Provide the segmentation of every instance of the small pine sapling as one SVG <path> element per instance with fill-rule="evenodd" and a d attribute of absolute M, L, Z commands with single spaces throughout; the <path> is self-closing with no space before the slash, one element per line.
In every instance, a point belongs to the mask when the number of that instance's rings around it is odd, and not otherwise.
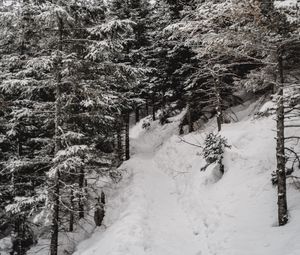
<path fill-rule="evenodd" d="M 208 166 L 214 163 L 218 163 L 220 167 L 220 171 L 224 174 L 224 166 L 222 162 L 225 149 L 226 148 L 231 148 L 231 146 L 227 144 L 227 139 L 221 136 L 222 135 L 215 134 L 211 132 L 212 133 L 209 133 L 205 139 L 205 145 L 202 152 L 205 159 L 207 163 L 204 167 L 201 168 L 201 171 L 205 171 Z"/>

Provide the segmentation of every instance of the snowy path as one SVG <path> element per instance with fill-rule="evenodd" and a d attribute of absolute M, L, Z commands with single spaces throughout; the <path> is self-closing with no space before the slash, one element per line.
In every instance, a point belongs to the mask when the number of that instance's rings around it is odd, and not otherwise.
<path fill-rule="evenodd" d="M 145 221 L 145 239 L 147 244 L 145 248 L 145 254 L 162 255 L 176 255 L 189 254 L 198 255 L 200 248 L 196 248 L 199 246 L 199 242 L 193 233 L 191 225 L 187 218 L 187 216 L 182 209 L 175 192 L 176 188 L 173 180 L 163 172 L 158 169 L 156 162 L 152 159 L 144 160 L 137 159 L 140 168 L 135 170 L 139 171 L 136 177 L 136 180 L 141 187 L 141 196 L 146 200 L 147 204 L 144 212 L 146 216 Z"/>
<path fill-rule="evenodd" d="M 164 169 L 160 169 L 161 164 L 158 164 L 159 157 L 156 157 L 158 149 L 162 146 L 163 142 L 172 136 L 177 130 L 178 123 L 176 121 L 172 124 L 168 125 L 157 133 L 145 132 L 141 129 L 137 130 L 132 130 L 132 150 L 134 154 L 130 160 L 123 165 L 128 175 L 127 183 L 121 189 L 110 206 L 114 209 L 119 205 L 119 214 L 111 217 L 111 223 L 106 221 L 106 225 L 113 225 L 105 230 L 97 232 L 88 240 L 79 245 L 76 255 L 90 255 L 94 254 L 113 255 L 181 255 L 185 254 L 190 255 L 198 255 L 202 254 L 198 237 L 194 234 L 192 225 L 178 200 L 175 180 L 170 176 L 165 173 Z M 107 214 L 116 214 L 116 212 L 108 211 Z M 97 241 L 100 245 L 94 245 Z"/>
<path fill-rule="evenodd" d="M 177 132 L 177 125 L 176 120 L 174 123 L 166 127 L 158 133 L 144 133 L 141 130 L 137 131 L 139 135 L 135 138 L 134 130 L 132 130 L 132 149 L 135 153 L 127 164 L 127 170 L 133 173 L 132 187 L 138 188 L 131 199 L 129 199 L 129 203 L 139 201 L 143 206 L 143 211 L 138 211 L 142 216 L 142 221 L 140 227 L 142 226 L 142 234 L 139 238 L 144 250 L 136 253 L 138 255 L 146 254 L 153 255 L 181 255 L 185 254 L 194 255 L 201 255 L 199 241 L 193 232 L 192 226 L 185 212 L 179 203 L 176 188 L 175 180 L 170 176 L 165 173 L 158 161 L 160 158 L 159 149 L 168 138 Z M 127 253 L 122 252 L 122 255 L 134 255 L 133 250 L 137 247 L 131 247 L 134 249 L 129 249 Z M 135 228 L 134 224 L 128 227 L 128 231 Z"/>

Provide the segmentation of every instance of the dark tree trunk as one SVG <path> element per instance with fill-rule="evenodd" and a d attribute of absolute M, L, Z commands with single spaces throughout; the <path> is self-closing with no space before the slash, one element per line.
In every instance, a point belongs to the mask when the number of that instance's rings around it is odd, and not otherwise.
<path fill-rule="evenodd" d="M 145 104 L 146 110 L 146 114 L 148 117 L 149 113 L 149 103 L 147 98 L 146 101 L 146 106 Z"/>
<path fill-rule="evenodd" d="M 25 253 L 23 246 L 23 242 L 22 242 L 24 238 L 23 225 L 23 218 L 22 220 L 21 216 L 17 216 L 17 218 L 14 223 L 14 231 L 16 235 L 15 239 L 13 241 L 12 250 L 12 254 L 20 255 L 24 255 Z"/>
<path fill-rule="evenodd" d="M 26 45 L 31 38 L 30 37 L 27 32 L 28 32 L 28 27 L 30 27 L 30 22 L 34 22 L 33 21 L 31 14 L 32 13 L 29 13 L 25 6 L 23 6 L 21 24 L 22 34 L 22 38 L 20 44 L 20 54 L 23 55 L 26 53 Z M 23 3 L 21 4 L 26 5 L 30 3 L 30 1 L 28 0 L 24 0 L 22 1 Z"/>
<path fill-rule="evenodd" d="M 59 204 L 60 206 L 59 199 L 60 192 L 59 185 L 59 173 L 55 179 L 55 181 L 54 188 L 52 192 L 54 192 L 53 197 L 52 221 L 51 226 L 51 234 L 50 253 L 52 255 L 57 255 L 58 253 L 58 243 L 59 223 Z"/>
<path fill-rule="evenodd" d="M 70 213 L 69 228 L 69 232 L 73 232 L 74 228 L 74 194 L 73 190 L 71 190 L 70 195 Z"/>
<path fill-rule="evenodd" d="M 18 237 L 18 248 L 17 255 L 23 255 L 25 254 L 25 250 L 23 246 L 24 238 L 25 240 L 24 229 L 24 219 L 21 217 L 19 217 L 19 231 L 17 239 Z"/>
<path fill-rule="evenodd" d="M 166 92 L 164 88 L 162 92 L 161 105 L 161 109 L 163 109 L 166 105 L 167 103 Z"/>
<path fill-rule="evenodd" d="M 219 78 L 215 78 L 214 86 L 214 90 L 216 102 L 217 121 L 218 132 L 220 132 L 222 127 L 223 121 L 222 103 L 220 92 L 220 87 L 219 89 L 220 83 Z"/>
<path fill-rule="evenodd" d="M 125 114 L 125 160 L 129 160 L 130 158 L 130 147 L 129 130 L 129 112 Z"/>
<path fill-rule="evenodd" d="M 286 190 L 286 183 L 285 160 L 284 136 L 284 110 L 283 87 L 284 82 L 283 69 L 283 50 L 281 47 L 278 51 L 278 64 L 280 79 L 278 86 L 278 89 L 277 96 L 278 94 L 276 115 L 277 119 L 277 145 L 276 149 L 277 167 L 276 174 L 277 172 L 278 188 L 278 218 L 279 226 L 285 225 L 288 221 L 287 203 Z"/>
<path fill-rule="evenodd" d="M 58 255 L 58 245 L 59 223 L 59 215 L 60 197 L 59 199 L 60 193 L 60 188 L 59 184 L 60 176 L 59 170 L 55 176 L 53 181 L 51 184 L 51 188 L 50 192 L 51 192 L 53 206 L 52 213 L 51 232 L 50 251 L 50 255 Z M 60 137 L 61 115 L 61 101 L 60 103 L 61 95 L 61 78 L 62 60 L 60 59 L 58 64 L 56 78 L 56 91 L 55 114 L 55 154 L 60 150 L 61 144 Z M 59 42 L 58 49 L 61 53 L 62 49 L 63 29 L 63 23 L 62 19 L 58 17 Z"/>
<path fill-rule="evenodd" d="M 193 127 L 193 123 L 192 119 L 191 110 L 190 103 L 187 108 L 187 118 L 188 122 L 189 132 L 190 133 L 194 131 Z"/>
<path fill-rule="evenodd" d="M 155 116 L 156 112 L 155 101 L 154 95 L 152 98 L 152 118 L 154 122 L 156 119 L 156 114 Z"/>
<path fill-rule="evenodd" d="M 85 178 L 84 169 L 82 166 L 80 169 L 79 180 L 78 179 L 79 188 L 79 196 L 78 203 L 79 215 L 79 219 L 84 218 L 84 204 L 83 200 L 84 194 L 84 188 Z"/>
<path fill-rule="evenodd" d="M 140 121 L 140 111 L 139 107 L 136 107 L 135 112 L 135 119 L 136 123 Z"/>
<path fill-rule="evenodd" d="M 105 194 L 102 190 L 100 200 L 102 204 L 105 204 L 106 203 L 106 199 Z"/>
<path fill-rule="evenodd" d="M 123 155 L 122 137 L 123 124 L 122 120 L 120 120 L 119 124 L 118 122 L 117 133 L 117 146 L 118 162 L 119 160 L 118 164 L 120 165 L 123 161 L 124 160 Z"/>
<path fill-rule="evenodd" d="M 220 108 L 217 107 L 216 109 L 217 111 L 217 122 L 218 132 L 220 132 L 222 127 L 222 118 L 220 113 L 220 109 L 219 111 Z"/>

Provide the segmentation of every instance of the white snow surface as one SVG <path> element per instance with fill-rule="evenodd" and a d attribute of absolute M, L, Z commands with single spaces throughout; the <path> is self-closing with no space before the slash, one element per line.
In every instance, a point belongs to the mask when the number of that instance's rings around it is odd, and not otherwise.
<path fill-rule="evenodd" d="M 5 237 L 7 238 L 0 239 L 0 255 L 9 255 L 9 252 L 6 252 L 12 248 L 12 244 L 11 239 L 10 237 Z"/>
<path fill-rule="evenodd" d="M 285 0 L 277 1 L 279 0 L 275 1 L 274 0 L 275 7 L 278 8 L 296 7 L 298 3 L 299 6 L 299 0 Z"/>
<path fill-rule="evenodd" d="M 125 173 L 124 179 L 108 195 L 104 227 L 97 228 L 92 236 L 78 245 L 75 255 L 244 255 L 300 255 L 300 193 L 292 183 L 288 183 L 288 202 L 290 221 L 286 226 L 277 227 L 277 192 L 270 180 L 272 171 L 276 168 L 275 149 L 275 122 L 272 116 L 257 119 L 253 117 L 254 110 L 259 111 L 259 102 L 250 103 L 234 108 L 238 122 L 224 124 L 221 135 L 227 138 L 231 148 L 226 150 L 224 157 L 225 172 L 222 177 L 214 165 L 209 166 L 206 171 L 200 171 L 205 162 L 201 155 L 201 148 L 187 144 L 182 140 L 201 146 L 206 134 L 216 126 L 213 120 L 207 124 L 206 128 L 179 138 L 178 127 L 182 114 L 172 119 L 170 124 L 162 126 L 157 122 L 152 122 L 149 130 L 142 129 L 142 121 L 131 129 L 132 147 L 133 157 L 121 166 Z"/>

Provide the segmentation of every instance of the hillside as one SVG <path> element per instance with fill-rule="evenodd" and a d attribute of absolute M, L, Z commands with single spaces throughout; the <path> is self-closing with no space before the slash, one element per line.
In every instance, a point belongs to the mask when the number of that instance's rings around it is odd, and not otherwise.
<path fill-rule="evenodd" d="M 142 128 L 142 121 L 131 129 L 132 147 L 135 152 L 131 159 L 120 167 L 126 172 L 126 176 L 118 186 L 118 191 L 111 194 L 108 199 L 107 212 L 103 227 L 98 228 L 91 238 L 79 244 L 75 255 L 92 255 L 96 254 L 111 255 L 183 255 L 257 255 L 276 254 L 295 255 L 300 254 L 300 217 L 299 192 L 291 182 L 288 186 L 288 197 L 290 221 L 286 226 L 278 228 L 277 223 L 276 189 L 271 182 L 271 174 L 275 167 L 275 125 L 274 116 L 257 118 L 254 113 L 260 110 L 264 111 L 271 105 L 269 101 L 263 107 L 258 100 L 232 109 L 238 119 L 235 123 L 225 124 L 222 133 L 232 147 L 226 150 L 224 158 L 225 172 L 223 177 L 215 166 L 209 166 L 205 172 L 199 170 L 205 163 L 200 149 L 185 142 L 201 145 L 206 134 L 215 128 L 214 121 L 209 122 L 204 129 L 181 137 L 178 136 L 178 125 L 181 115 L 171 119 L 171 123 L 164 126 L 159 125 L 158 122 L 152 122 L 149 131 Z"/>

